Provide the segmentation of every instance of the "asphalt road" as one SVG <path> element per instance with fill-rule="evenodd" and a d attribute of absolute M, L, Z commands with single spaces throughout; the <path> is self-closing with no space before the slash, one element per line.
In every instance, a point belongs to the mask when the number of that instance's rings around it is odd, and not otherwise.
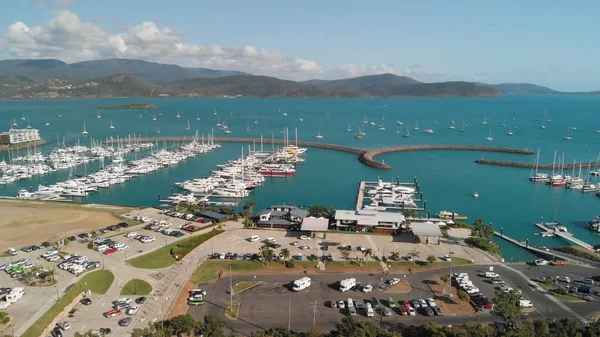
<path fill-rule="evenodd" d="M 356 291 L 342 293 L 335 288 L 335 283 L 350 275 L 332 274 L 308 274 L 312 279 L 311 287 L 300 292 L 292 292 L 287 287 L 290 283 L 305 275 L 299 275 L 233 276 L 232 283 L 256 279 L 264 283 L 245 292 L 234 295 L 233 300 L 241 303 L 238 320 L 227 320 L 227 325 L 233 331 L 247 335 L 257 330 L 280 326 L 287 327 L 289 323 L 292 330 L 304 331 L 314 324 L 323 331 L 330 331 L 348 312 L 344 310 L 334 309 L 325 306 L 325 301 L 353 299 L 359 301 L 375 297 L 379 300 L 392 296 L 395 300 L 433 297 L 433 293 L 423 281 L 433 275 L 440 275 L 444 270 L 434 270 L 419 273 L 407 274 L 406 278 L 412 286 L 412 291 L 404 294 L 395 294 L 384 293 L 379 287 L 382 283 L 379 275 L 354 275 L 363 284 L 372 284 L 376 290 L 367 294 Z M 513 288 L 522 290 L 524 298 L 531 300 L 534 304 L 536 310 L 523 314 L 527 317 L 541 317 L 546 316 L 575 318 L 572 314 L 529 285 L 529 281 L 513 271 L 496 265 L 494 269 Z M 442 325 L 452 325 L 476 322 L 491 323 L 502 319 L 487 312 L 475 312 L 470 316 L 457 316 L 427 317 L 421 314 L 413 317 L 400 316 L 394 312 L 391 316 L 381 318 L 378 313 L 373 317 L 366 317 L 360 310 L 356 319 L 372 321 L 377 324 L 382 323 L 387 326 L 417 325 L 432 321 Z M 225 274 L 222 279 L 216 282 L 198 286 L 207 290 L 206 303 L 202 306 L 190 307 L 188 313 L 199 319 L 206 315 L 221 317 L 230 300 L 229 290 L 229 279 Z M 467 272 L 483 294 L 493 299 L 495 290 L 493 285 L 485 282 L 475 274 L 489 270 L 487 266 L 454 267 L 454 272 Z M 587 317 L 592 316 L 594 307 L 577 305 L 577 314 Z M 405 275 L 389 275 L 403 279 Z M 565 266 L 564 272 L 568 271 L 571 267 Z M 517 266 L 526 270 L 527 266 Z M 527 270 L 533 274 L 538 271 Z"/>

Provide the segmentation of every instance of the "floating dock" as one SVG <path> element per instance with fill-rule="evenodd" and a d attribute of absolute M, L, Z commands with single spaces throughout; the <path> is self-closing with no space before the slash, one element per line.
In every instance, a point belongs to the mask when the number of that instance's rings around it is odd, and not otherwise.
<path fill-rule="evenodd" d="M 365 181 L 361 179 L 358 190 L 356 206 L 355 210 L 362 210 L 364 207 L 365 193 L 375 187 L 379 185 L 379 181 Z M 414 182 L 402 182 L 398 181 L 390 183 L 399 186 L 416 186 L 416 192 L 420 196 L 417 198 L 413 198 L 414 203 L 418 203 L 423 201 L 423 193 L 421 193 L 416 177 Z M 386 210 L 399 211 L 410 210 L 421 211 L 425 211 L 426 207 L 426 200 L 424 203 L 425 207 L 415 207 L 393 206 L 383 206 Z"/>
<path fill-rule="evenodd" d="M 545 225 L 540 223 L 536 223 L 535 225 L 546 232 L 554 234 L 556 236 L 566 240 L 582 247 L 593 252 L 594 250 L 593 246 L 581 240 L 574 237 L 572 233 L 558 231 L 551 228 L 546 227 Z"/>
<path fill-rule="evenodd" d="M 527 242 L 520 241 L 510 237 L 505 234 L 496 231 L 495 230 L 493 234 L 507 241 L 516 245 L 517 246 L 537 254 L 540 255 L 552 257 L 578 264 L 581 264 L 582 262 L 565 254 L 560 253 L 551 250 L 547 251 L 539 248 L 530 246 Z"/>

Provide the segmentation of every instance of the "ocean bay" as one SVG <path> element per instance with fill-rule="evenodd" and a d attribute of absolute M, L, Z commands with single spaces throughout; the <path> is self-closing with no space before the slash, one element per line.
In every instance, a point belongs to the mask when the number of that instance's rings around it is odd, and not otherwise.
<path fill-rule="evenodd" d="M 7 129 L 15 118 L 20 129 L 31 123 L 49 143 L 42 148 L 45 153 L 64 140 L 68 146 L 79 142 L 89 146 L 90 138 L 102 140 L 135 134 L 142 137 L 191 136 L 195 130 L 205 135 L 214 130 L 216 137 L 224 136 L 215 124 L 225 121 L 232 131 L 231 137 L 264 137 L 264 148 L 269 151 L 271 137 L 282 139 L 280 131 L 287 126 L 292 140 L 297 126 L 299 140 L 312 141 L 319 128 L 323 138 L 320 142 L 368 148 L 409 144 L 462 144 L 541 149 L 541 163 L 552 163 L 555 150 L 565 154 L 565 163 L 595 161 L 600 150 L 599 122 L 594 117 L 600 97 L 557 95 L 510 95 L 496 98 L 408 99 L 183 99 L 168 98 L 0 101 L 0 120 Z M 532 244 L 551 246 L 565 244 L 559 240 L 534 236 L 533 222 L 542 217 L 550 221 L 557 203 L 557 220 L 563 222 L 575 236 L 593 244 L 600 244 L 598 236 L 583 227 L 586 221 L 599 213 L 600 199 L 594 195 L 528 182 L 529 170 L 474 164 L 479 158 L 533 162 L 536 156 L 462 151 L 429 151 L 386 154 L 379 157 L 393 168 L 388 171 L 379 171 L 359 164 L 356 155 L 310 148 L 305 155 L 306 162 L 299 166 L 295 177 L 269 179 L 250 196 L 262 207 L 284 202 L 299 205 L 319 204 L 348 209 L 354 208 L 359 178 L 374 180 L 381 174 L 387 180 L 412 181 L 413 177 L 418 178 L 432 215 L 445 208 L 469 215 L 469 223 L 479 217 L 494 223 L 495 227 L 518 239 L 528 238 Z M 162 170 L 101 191 L 79 200 L 86 202 L 134 205 L 158 205 L 158 195 L 168 196 L 175 182 L 207 175 L 219 164 L 239 156 L 243 146 L 246 150 L 254 144 L 223 143 L 221 148 Z M 0 186 L 0 194 L 14 196 L 19 188 L 68 179 L 68 170 Z M 95 109 L 100 106 L 143 102 L 157 105 L 159 109 L 143 110 Z M 505 255 L 516 259 L 524 258 L 523 252 L 503 244 Z M 363 125 L 367 135 L 361 140 L 353 138 L 359 125 Z M 562 140 L 569 127 L 577 127 L 571 134 L 573 141 Z M 412 137 L 406 138 L 395 132 L 397 128 L 404 133 L 409 128 Z M 89 136 L 81 136 L 84 120 Z M 374 122 L 377 126 L 362 124 L 364 118 Z M 447 129 L 453 119 L 457 126 L 455 130 Z M 551 119 L 543 130 L 539 126 L 547 119 Z M 506 136 L 511 125 L 515 136 Z M 491 130 L 494 141 L 485 140 Z M 0 153 L 0 157 L 8 161 L 8 153 Z M 95 163 L 87 167 L 88 172 L 100 164 Z M 473 198 L 473 191 L 479 192 L 480 198 Z M 189 119 L 191 131 L 184 130 Z M 459 132 L 464 123 L 468 132 Z M 286 117 L 278 113 L 278 108 L 286 112 Z M 380 124 L 385 125 L 386 131 L 378 130 Z M 111 119 L 116 129 L 109 130 Z M 430 127 L 434 134 L 423 133 Z M 353 131 L 346 131 L 349 122 Z M 481 124 L 485 117 L 488 125 Z M 413 130 L 418 122 L 419 130 Z"/>

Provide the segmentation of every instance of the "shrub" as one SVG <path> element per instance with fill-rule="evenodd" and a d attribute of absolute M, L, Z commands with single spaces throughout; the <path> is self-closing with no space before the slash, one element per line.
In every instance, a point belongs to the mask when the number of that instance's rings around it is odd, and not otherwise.
<path fill-rule="evenodd" d="M 459 289 L 457 292 L 458 298 L 464 301 L 470 302 L 470 295 L 466 292 L 462 290 Z"/>
<path fill-rule="evenodd" d="M 290 260 L 286 260 L 284 264 L 286 268 L 294 268 L 295 266 L 295 265 L 294 261 Z"/>
<path fill-rule="evenodd" d="M 435 256 L 431 255 L 426 258 L 427 263 L 430 265 L 437 261 L 437 258 Z"/>
<path fill-rule="evenodd" d="M 449 275 L 444 275 L 440 277 L 440 280 L 445 283 L 449 283 L 450 279 Z"/>
<path fill-rule="evenodd" d="M 501 253 L 497 245 L 494 244 L 490 242 L 486 239 L 481 237 L 470 237 L 466 239 L 465 238 L 465 243 L 468 243 L 467 244 L 492 253 L 499 255 L 501 255 Z"/>

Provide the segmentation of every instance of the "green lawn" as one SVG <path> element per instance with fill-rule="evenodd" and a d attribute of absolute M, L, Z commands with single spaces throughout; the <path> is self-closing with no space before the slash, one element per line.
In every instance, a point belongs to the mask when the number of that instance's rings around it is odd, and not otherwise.
<path fill-rule="evenodd" d="M 262 281 L 244 281 L 236 283 L 232 286 L 234 295 L 241 292 L 258 285 L 262 283 Z"/>
<path fill-rule="evenodd" d="M 225 311 L 225 314 L 230 316 L 231 319 L 237 319 L 237 314 L 238 316 L 240 304 L 238 303 L 233 303 L 233 308 L 231 308 L 228 305 Z"/>
<path fill-rule="evenodd" d="M 55 304 L 36 322 L 21 336 L 24 337 L 36 337 L 40 336 L 42 332 L 51 322 L 56 316 L 64 310 L 64 308 L 72 302 L 74 298 L 85 290 L 88 289 L 97 294 L 105 294 L 110 287 L 114 280 L 114 276 L 109 270 L 98 270 L 85 275 L 82 279 L 69 289 L 65 295 Z"/>
<path fill-rule="evenodd" d="M 152 252 L 135 258 L 128 261 L 130 265 L 138 268 L 151 269 L 159 269 L 168 267 L 174 264 L 175 260 L 170 253 L 180 253 L 182 258 L 198 246 L 215 236 L 224 232 L 223 230 L 214 230 L 201 235 L 193 236 L 180 240 L 158 249 Z"/>
<path fill-rule="evenodd" d="M 585 300 L 579 298 L 566 294 L 560 294 L 552 292 L 551 294 L 556 298 L 562 301 L 573 302 L 585 302 Z"/>
<path fill-rule="evenodd" d="M 121 291 L 121 295 L 146 295 L 150 294 L 152 290 L 152 286 L 147 282 L 143 280 L 137 279 L 132 279 L 126 283 L 123 287 Z"/>

